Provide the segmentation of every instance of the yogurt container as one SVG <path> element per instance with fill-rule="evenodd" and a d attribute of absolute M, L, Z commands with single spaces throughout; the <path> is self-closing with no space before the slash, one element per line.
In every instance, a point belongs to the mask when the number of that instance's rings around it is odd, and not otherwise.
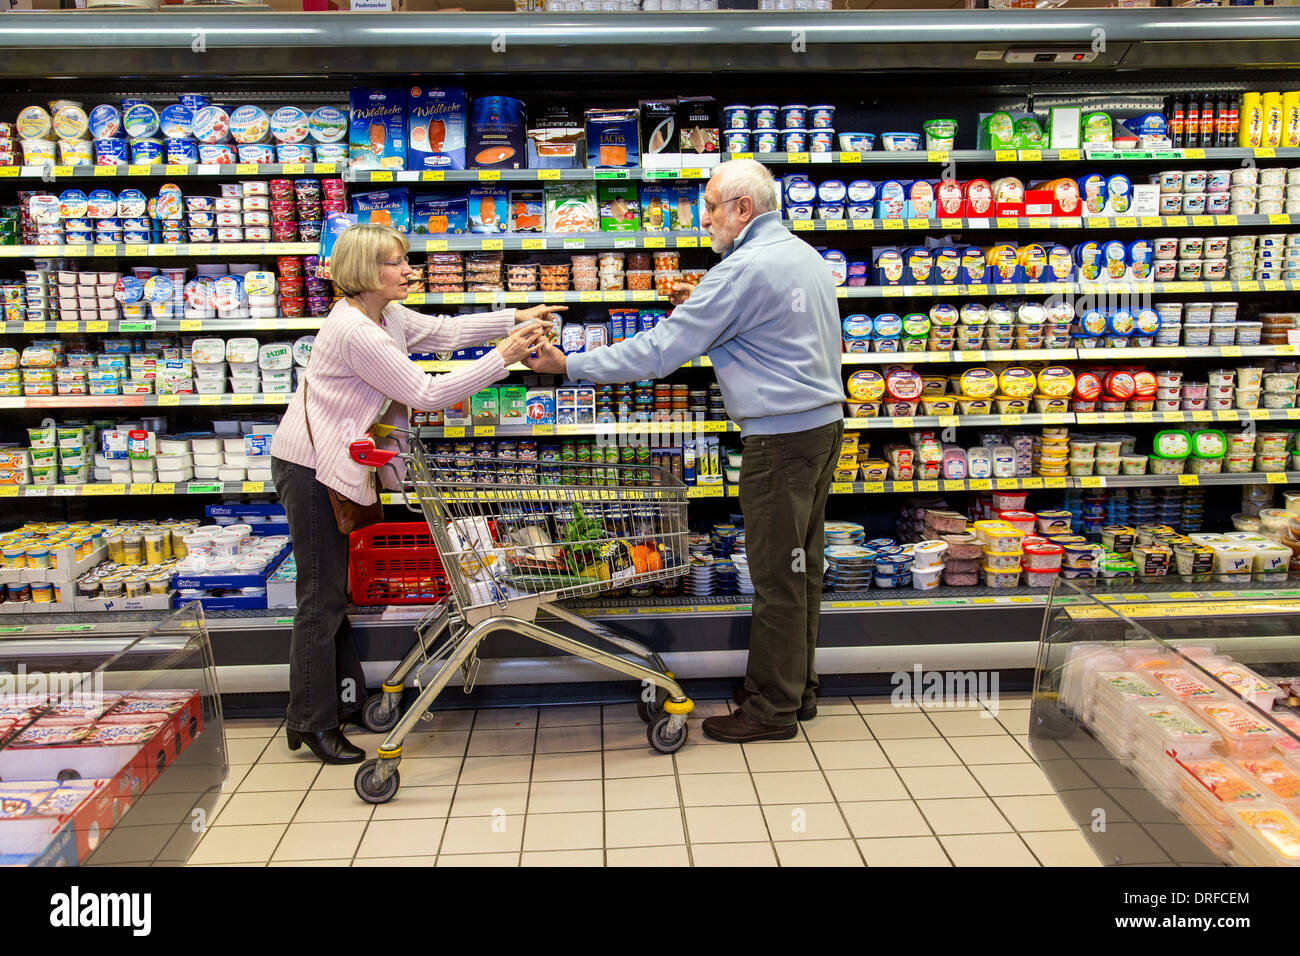
<path fill-rule="evenodd" d="M 151 106 L 141 103 L 126 108 L 123 113 L 122 127 L 128 138 L 135 139 L 141 139 L 151 137 L 158 133 L 160 126 L 160 117 L 157 111 Z"/>
<path fill-rule="evenodd" d="M 163 137 L 170 139 L 182 139 L 191 137 L 193 133 L 193 113 L 186 107 L 180 104 L 172 104 L 163 109 L 160 118 L 160 127 Z"/>
<path fill-rule="evenodd" d="M 733 105 L 723 107 L 722 111 L 724 131 L 732 131 L 743 130 L 748 132 L 750 125 L 750 107 L 746 105 Z"/>
<path fill-rule="evenodd" d="M 882 145 L 886 151 L 914 151 L 920 148 L 921 138 L 920 134 L 905 132 L 886 132 L 881 135 Z"/>
<path fill-rule="evenodd" d="M 789 104 L 781 107 L 779 113 L 779 128 L 786 131 L 797 130 L 806 131 L 810 125 L 808 121 L 808 106 L 801 104 Z"/>
<path fill-rule="evenodd" d="M 337 144 L 346 137 L 348 130 L 348 115 L 345 111 L 329 106 L 322 106 L 313 111 L 308 118 L 308 130 L 312 141 L 321 144 Z"/>
<path fill-rule="evenodd" d="M 838 136 L 840 150 L 848 152 L 868 152 L 874 150 L 876 139 L 875 133 L 857 132 L 841 132 Z"/>

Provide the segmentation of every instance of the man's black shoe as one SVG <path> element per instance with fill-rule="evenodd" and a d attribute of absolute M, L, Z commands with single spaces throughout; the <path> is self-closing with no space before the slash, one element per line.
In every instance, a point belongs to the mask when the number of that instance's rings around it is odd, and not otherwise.
<path fill-rule="evenodd" d="M 801 722 L 814 719 L 817 715 L 817 706 L 815 701 L 807 706 L 800 707 L 796 714 L 797 720 Z M 752 695 L 742 686 L 734 692 L 733 699 L 738 706 L 743 706 L 744 702 Z"/>
<path fill-rule="evenodd" d="M 740 709 L 728 716 L 715 716 L 704 719 L 702 728 L 705 735 L 715 740 L 732 743 L 743 743 L 764 740 L 787 740 L 795 737 L 799 731 L 796 723 L 785 727 L 760 723 Z"/>

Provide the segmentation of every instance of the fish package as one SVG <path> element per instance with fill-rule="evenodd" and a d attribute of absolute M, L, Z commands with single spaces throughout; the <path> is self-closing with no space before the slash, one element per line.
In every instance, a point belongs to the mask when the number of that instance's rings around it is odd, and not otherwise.
<path fill-rule="evenodd" d="M 403 89 L 355 88 L 350 91 L 350 115 L 349 160 L 355 169 L 404 169 L 406 158 L 405 119 L 407 91 Z"/>
<path fill-rule="evenodd" d="M 639 143 L 639 109 L 588 109 L 585 114 L 587 138 L 587 168 L 624 168 L 640 166 Z"/>
<path fill-rule="evenodd" d="M 694 183 L 671 184 L 648 184 L 641 187 L 641 217 L 643 230 L 650 232 L 670 230 L 677 231 L 691 231 L 699 229 L 699 185 Z"/>
<path fill-rule="evenodd" d="M 642 100 L 639 105 L 639 122 L 640 136 L 639 143 L 644 165 L 652 167 L 663 164 L 654 162 L 654 157 L 677 157 L 678 139 L 676 133 L 678 128 L 677 117 L 678 103 L 676 99 Z"/>
<path fill-rule="evenodd" d="M 526 158 L 525 148 L 526 112 L 524 103 L 517 99 L 501 96 L 490 96 L 473 99 L 469 112 L 467 167 L 473 169 L 514 169 L 523 168 Z"/>
<path fill-rule="evenodd" d="M 528 168 L 535 169 L 584 168 L 586 157 L 586 136 L 582 114 L 574 107 L 559 105 L 550 107 L 539 117 L 530 122 L 527 134 L 527 148 Z"/>
<path fill-rule="evenodd" d="M 476 234 L 494 234 L 506 232 L 508 218 L 507 191 L 503 186 L 471 186 L 468 192 L 468 223 L 470 232 Z"/>
<path fill-rule="evenodd" d="M 720 148 L 720 113 L 716 100 L 711 97 L 691 97 L 679 99 L 677 105 L 677 122 L 679 138 L 679 149 L 682 154 L 697 154 L 717 155 Z"/>
<path fill-rule="evenodd" d="M 467 100 L 464 88 L 427 88 L 418 86 L 410 88 L 407 105 L 407 168 L 413 170 L 438 169 L 465 169 L 466 149 Z"/>
<path fill-rule="evenodd" d="M 600 227 L 602 232 L 637 231 L 641 230 L 641 220 L 637 184 L 623 182 L 603 183 L 597 184 L 600 210 Z"/>
<path fill-rule="evenodd" d="M 469 228 L 469 201 L 465 194 L 459 190 L 455 192 L 423 193 L 415 195 L 411 208 L 411 229 L 413 234 L 464 234 Z"/>
<path fill-rule="evenodd" d="M 357 215 L 359 223 L 371 223 L 389 226 L 404 234 L 410 229 L 410 218 L 408 189 L 403 186 L 398 188 L 355 195 L 353 199 L 353 212 Z"/>
<path fill-rule="evenodd" d="M 543 192 L 534 190 L 511 190 L 508 195 L 509 207 L 508 227 L 511 233 L 530 232 L 543 232 L 545 209 Z"/>

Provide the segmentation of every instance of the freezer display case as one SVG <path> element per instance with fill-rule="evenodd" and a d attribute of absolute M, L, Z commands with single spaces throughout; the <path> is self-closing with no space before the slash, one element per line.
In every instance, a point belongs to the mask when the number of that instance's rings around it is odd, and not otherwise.
<path fill-rule="evenodd" d="M 195 601 L 136 636 L 76 636 L 77 625 L 55 637 L 0 636 L 0 866 L 128 864 L 181 866 L 196 845 L 212 813 L 228 770 L 221 709 L 209 638 L 201 606 Z"/>

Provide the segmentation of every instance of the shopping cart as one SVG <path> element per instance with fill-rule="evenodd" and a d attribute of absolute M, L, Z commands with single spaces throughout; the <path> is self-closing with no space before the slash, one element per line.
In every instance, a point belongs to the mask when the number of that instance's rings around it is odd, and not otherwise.
<path fill-rule="evenodd" d="M 389 733 L 375 757 L 360 765 L 354 787 L 364 801 L 384 804 L 397 793 L 403 740 L 416 728 L 456 671 L 462 672 L 466 693 L 473 689 L 479 667 L 478 646 L 495 631 L 511 631 L 643 681 L 638 707 L 651 747 L 664 754 L 676 752 L 688 739 L 687 715 L 695 708 L 659 655 L 632 638 L 566 609 L 558 601 L 668 581 L 688 573 L 686 486 L 666 471 L 642 465 L 568 461 L 548 462 L 431 454 L 415 434 L 405 431 L 410 445 L 400 456 L 406 466 L 404 483 L 407 507 L 425 517 L 451 591 L 417 622 L 415 645 L 362 710 L 367 729 Z M 400 453 L 376 449 L 372 438 L 351 443 L 350 452 L 355 461 L 374 467 L 386 467 Z M 540 611 L 606 646 L 598 647 L 539 625 L 536 619 Z M 420 693 L 404 714 L 399 709 L 405 683 L 411 676 Z M 373 433 L 381 437 L 397 429 L 376 426 Z"/>

